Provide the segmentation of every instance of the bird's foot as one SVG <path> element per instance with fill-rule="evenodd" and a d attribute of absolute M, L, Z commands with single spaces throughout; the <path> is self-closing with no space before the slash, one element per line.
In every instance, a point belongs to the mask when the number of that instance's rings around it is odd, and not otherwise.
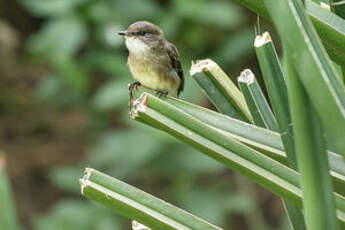
<path fill-rule="evenodd" d="M 159 98 L 166 97 L 168 95 L 168 91 L 164 91 L 158 90 L 156 93 L 156 94 Z"/>
<path fill-rule="evenodd" d="M 138 82 L 131 83 L 129 86 L 130 100 L 132 101 L 134 98 L 134 90 L 137 90 L 137 86 L 138 88 L 141 84 L 141 83 L 137 81 Z"/>

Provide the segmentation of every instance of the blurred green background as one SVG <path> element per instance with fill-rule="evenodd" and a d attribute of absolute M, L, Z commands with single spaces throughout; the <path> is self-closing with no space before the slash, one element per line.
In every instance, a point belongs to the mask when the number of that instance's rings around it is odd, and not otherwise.
<path fill-rule="evenodd" d="M 289 229 L 280 199 L 239 175 L 233 173 L 220 164 L 167 135 L 137 123 L 129 118 L 127 85 L 133 81 L 126 64 L 127 53 L 123 38 L 116 35 L 116 31 L 125 29 L 128 25 L 138 20 L 148 20 L 160 26 L 169 40 L 176 44 L 179 50 L 186 80 L 185 90 L 182 94 L 183 99 L 213 108 L 188 74 L 191 61 L 209 57 L 218 62 L 233 79 L 245 68 L 250 68 L 259 75 L 253 47 L 255 16 L 234 1 L 180 0 L 22 0 L 11 1 L 0 0 L 0 152 L 6 156 L 19 217 L 23 229 L 47 230 L 130 229 L 129 220 L 80 196 L 78 180 L 82 175 L 84 167 L 92 167 L 125 181 L 226 229 Z M 263 23 L 262 27 L 271 28 Z"/>

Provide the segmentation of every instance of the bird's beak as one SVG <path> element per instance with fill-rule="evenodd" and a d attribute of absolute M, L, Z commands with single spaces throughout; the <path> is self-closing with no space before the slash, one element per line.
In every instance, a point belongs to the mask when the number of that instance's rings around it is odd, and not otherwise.
<path fill-rule="evenodd" d="M 123 36 L 125 36 L 127 33 L 127 31 L 118 31 L 117 34 Z"/>

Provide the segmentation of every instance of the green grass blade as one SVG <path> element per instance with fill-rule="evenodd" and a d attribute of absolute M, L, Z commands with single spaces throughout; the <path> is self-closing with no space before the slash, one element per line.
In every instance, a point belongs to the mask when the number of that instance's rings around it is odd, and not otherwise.
<path fill-rule="evenodd" d="M 175 106 L 199 120 L 229 133 L 234 138 L 248 145 L 264 151 L 272 153 L 271 157 L 276 160 L 286 164 L 286 156 L 282 142 L 279 133 L 262 128 L 236 119 L 232 118 L 211 110 L 185 101 L 170 97 L 165 100 Z M 329 150 L 328 153 L 331 164 L 331 167 L 333 171 L 340 174 L 345 177 L 345 163 L 342 156 Z"/>
<path fill-rule="evenodd" d="M 286 85 L 285 78 L 282 68 L 272 41 L 268 32 L 263 33 L 265 34 L 256 37 L 254 44 L 256 51 L 259 63 L 262 71 L 263 77 L 272 106 L 274 112 L 276 116 L 277 123 L 279 132 L 281 135 L 281 137 L 288 160 L 289 166 L 296 170 L 297 168 L 297 161 L 295 152 L 294 145 L 291 120 L 288 101 L 288 97 Z"/>
<path fill-rule="evenodd" d="M 221 228 L 215 226 L 193 215 L 159 199 L 136 188 L 121 181 L 93 169 L 87 168 L 85 171 L 85 175 L 80 181 L 82 195 L 103 205 L 113 209 L 123 215 L 136 220 L 148 227 L 159 230 L 177 229 L 186 230 L 194 229 L 199 230 L 221 230 Z"/>
<path fill-rule="evenodd" d="M 248 121 L 252 121 L 252 118 L 247 106 L 244 98 L 240 91 L 236 86 L 219 66 L 213 61 L 209 59 L 205 59 L 192 64 L 190 74 L 209 98 L 211 101 L 219 111 L 227 115 L 241 120 Z"/>
<path fill-rule="evenodd" d="M 242 93 L 244 95 L 246 102 L 247 105 L 253 119 L 253 123 L 258 126 L 265 128 L 266 128 L 266 126 L 263 120 L 262 115 L 259 110 L 254 101 L 253 98 L 252 94 L 251 94 L 247 84 L 244 82 L 239 81 L 239 77 L 238 79 L 238 83 Z"/>
<path fill-rule="evenodd" d="M 301 202 L 298 197 L 300 192 L 296 185 L 299 184 L 297 173 L 287 167 L 252 149 L 232 139 L 223 132 L 204 123 L 199 121 L 176 107 L 151 95 L 144 93 L 137 101 L 132 111 L 133 118 L 137 120 L 162 130 L 166 131 L 185 142 L 192 145 L 216 160 L 221 162 L 229 167 L 246 175 L 256 182 L 277 194 L 288 198 L 297 203 Z M 236 154 L 232 151 L 229 149 L 236 150 Z"/>
<path fill-rule="evenodd" d="M 5 161 L 4 157 L 0 154 L 0 229 L 13 230 L 18 230 L 20 229 L 15 210 L 15 206 L 12 195 L 12 191 L 8 177 L 5 167 Z"/>
<path fill-rule="evenodd" d="M 275 160 L 287 165 L 286 155 L 279 133 L 275 132 L 256 126 L 252 125 L 216 112 L 175 98 L 167 98 L 168 102 L 192 116 L 197 119 L 209 125 L 220 129 L 228 133 L 233 138 L 253 148 Z M 342 157 L 342 156 L 331 151 L 328 151 L 328 156 L 330 164 L 333 183 L 335 191 L 344 196 L 345 196 L 345 162 Z"/>
<path fill-rule="evenodd" d="M 249 109 L 252 115 L 255 124 L 262 127 L 267 128 L 274 131 L 277 131 L 277 125 L 276 120 L 266 99 L 254 75 L 250 69 L 245 69 L 240 75 L 237 80 L 241 90 L 246 100 Z"/>
<path fill-rule="evenodd" d="M 295 69 L 298 71 L 298 75 L 302 82 L 308 94 L 322 121 L 325 130 L 332 143 L 336 148 L 338 152 L 345 156 L 345 143 L 343 135 L 345 128 L 345 92 L 344 87 L 336 73 L 314 30 L 299 1 L 295 0 L 280 1 L 268 0 L 267 3 L 270 3 L 270 9 L 279 33 L 286 47 L 286 52 L 289 52 Z"/>
<path fill-rule="evenodd" d="M 330 12 L 319 5 L 309 0 L 305 0 L 306 8 L 306 12 L 310 17 L 330 57 L 341 66 L 345 64 L 345 27 L 344 20 L 338 16 Z M 265 0 L 236 0 L 254 12 L 265 18 L 269 19 L 270 17 L 267 9 L 265 5 Z"/>
<path fill-rule="evenodd" d="M 335 208 L 328 162 L 323 132 L 318 116 L 299 79 L 292 64 L 287 60 L 288 84 L 292 115 L 293 120 L 296 149 L 301 177 L 303 192 L 303 201 L 305 213 L 305 218 L 308 229 L 319 230 L 329 229 L 330 230 L 338 230 L 339 228 L 336 218 L 336 213 Z"/>
<path fill-rule="evenodd" d="M 281 140 L 279 133 L 241 121 L 203 107 L 193 104 L 189 103 L 185 101 L 174 98 L 167 98 L 166 102 L 168 102 L 192 116 L 200 121 L 226 132 L 233 138 L 247 145 L 257 149 L 261 152 L 266 152 L 264 153 L 268 155 L 273 159 L 286 164 L 286 157 Z"/>
<path fill-rule="evenodd" d="M 165 101 L 144 92 L 141 97 L 135 101 L 132 111 L 132 117 L 137 120 L 166 132 L 193 146 L 209 156 L 235 170 L 247 176 L 254 181 L 280 196 L 290 200 L 301 208 L 301 193 L 299 181 L 299 174 L 295 171 L 251 148 L 235 140 L 224 131 L 202 122 L 180 109 Z M 345 223 L 345 199 L 338 194 L 335 194 L 339 220 Z"/>

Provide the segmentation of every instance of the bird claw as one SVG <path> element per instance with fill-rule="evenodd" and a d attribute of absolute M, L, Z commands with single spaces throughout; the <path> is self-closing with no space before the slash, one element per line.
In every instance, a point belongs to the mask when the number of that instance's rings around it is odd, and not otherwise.
<path fill-rule="evenodd" d="M 135 82 L 130 84 L 129 85 L 129 89 L 130 91 L 137 90 L 137 87 L 141 85 L 141 83 L 139 82 Z"/>
<path fill-rule="evenodd" d="M 134 90 L 138 90 L 136 89 L 142 84 L 139 82 L 133 82 L 135 83 L 131 83 L 129 86 L 130 100 L 131 102 L 134 98 Z"/>
<path fill-rule="evenodd" d="M 156 94 L 159 98 L 166 97 L 168 95 L 168 91 L 160 91 L 160 90 L 156 92 Z"/>

